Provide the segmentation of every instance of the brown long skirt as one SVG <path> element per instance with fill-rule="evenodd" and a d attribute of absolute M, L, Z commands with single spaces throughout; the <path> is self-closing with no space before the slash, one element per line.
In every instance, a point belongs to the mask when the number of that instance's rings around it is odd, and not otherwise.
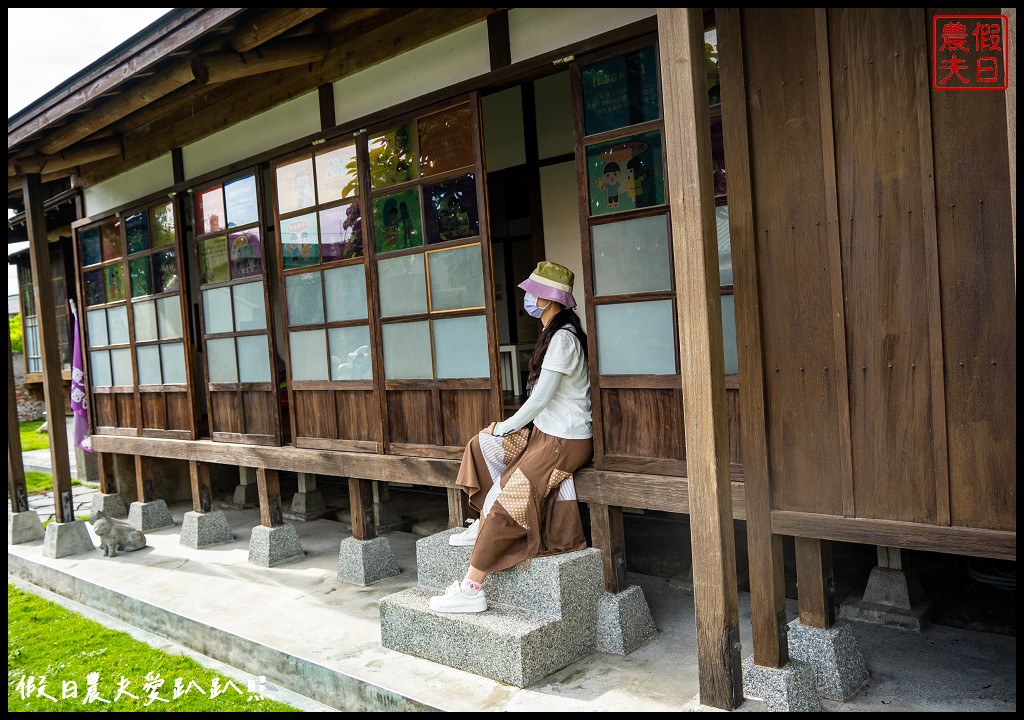
<path fill-rule="evenodd" d="M 488 572 L 500 571 L 531 558 L 583 549 L 587 547 L 576 497 L 572 473 L 593 457 L 593 439 L 565 439 L 545 434 L 534 426 L 503 437 L 495 437 L 484 431 L 473 437 L 466 447 L 457 482 L 469 496 L 469 505 L 480 512 L 488 493 L 497 481 L 500 491 L 483 522 L 469 562 L 473 567 Z"/>

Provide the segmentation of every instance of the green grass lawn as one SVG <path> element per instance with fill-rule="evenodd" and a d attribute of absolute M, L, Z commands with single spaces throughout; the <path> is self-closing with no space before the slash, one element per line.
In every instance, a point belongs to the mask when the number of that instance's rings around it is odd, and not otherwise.
<path fill-rule="evenodd" d="M 47 432 L 38 432 L 39 427 L 46 421 L 42 419 L 20 423 L 20 435 L 22 447 L 22 452 L 49 448 L 49 436 Z"/>
<path fill-rule="evenodd" d="M 107 628 L 61 606 L 8 584 L 8 710 L 16 712 L 138 712 L 299 712 L 296 708 L 262 697 L 258 678 L 245 682 L 220 675 L 185 656 L 165 653 L 133 638 L 129 634 Z"/>

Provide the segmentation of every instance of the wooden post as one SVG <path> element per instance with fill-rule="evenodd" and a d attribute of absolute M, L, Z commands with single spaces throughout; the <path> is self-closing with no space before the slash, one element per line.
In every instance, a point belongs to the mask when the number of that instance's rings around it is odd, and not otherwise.
<path fill-rule="evenodd" d="M 717 236 L 712 182 L 711 147 L 703 34 L 703 11 L 699 8 L 659 8 L 657 17 L 663 85 L 668 187 L 670 203 L 685 429 L 686 463 L 689 486 L 700 703 L 729 711 L 743 703 L 737 585 L 731 490 L 729 479 L 728 438 Z"/>
<path fill-rule="evenodd" d="M 114 469 L 113 456 L 108 453 L 96 453 L 98 478 L 99 476 L 100 492 L 103 494 L 112 494 L 114 485 Z"/>
<path fill-rule="evenodd" d="M 198 513 L 208 513 L 212 508 L 212 494 L 209 468 L 207 464 L 196 461 L 190 459 L 189 464 L 191 492 L 194 511 Z"/>
<path fill-rule="evenodd" d="M 60 523 L 74 521 L 68 444 L 67 440 L 65 406 L 49 247 L 43 202 L 41 177 L 37 174 L 23 175 L 23 193 L 26 209 L 26 225 L 29 237 L 29 250 L 32 276 L 34 285 L 45 402 L 51 457 L 56 521 Z"/>
<path fill-rule="evenodd" d="M 722 116 L 725 152 L 729 169 L 729 219 L 733 265 L 737 342 L 743 351 L 739 353 L 740 391 L 740 417 L 743 454 L 752 631 L 755 665 L 780 669 L 788 660 L 788 647 L 782 536 L 770 533 L 771 493 L 767 454 L 764 381 L 757 264 L 757 242 L 753 214 L 753 193 L 750 176 L 747 110 L 740 10 L 736 7 L 716 10 L 722 95 Z"/>
<path fill-rule="evenodd" d="M 590 503 L 588 506 L 590 510 L 592 546 L 601 550 L 605 588 L 608 593 L 620 593 L 627 587 L 623 514 L 621 507 Z"/>
<path fill-rule="evenodd" d="M 802 625 L 820 629 L 827 629 L 833 626 L 836 618 L 834 596 L 831 543 L 819 539 L 795 537 L 795 546 L 798 595 L 799 618 Z"/>
<path fill-rule="evenodd" d="M 370 540 L 376 538 L 376 531 L 373 518 L 373 492 L 372 481 L 364 479 L 349 478 L 349 490 L 351 525 L 353 537 L 358 540 Z"/>
<path fill-rule="evenodd" d="M 449 514 L 448 525 L 449 528 L 464 528 L 466 520 L 473 516 L 475 513 L 469 505 L 467 493 L 460 487 L 447 488 L 447 502 Z"/>
<path fill-rule="evenodd" d="M 283 512 L 279 478 L 279 471 L 260 467 L 256 470 L 261 522 L 264 527 L 273 528 L 284 524 Z"/>
<path fill-rule="evenodd" d="M 13 357 L 8 335 L 7 348 L 9 373 L 8 392 L 8 488 L 12 512 L 25 512 L 29 510 L 21 442 L 20 437 L 20 424 L 17 411 L 17 400 L 13 366 Z"/>
<path fill-rule="evenodd" d="M 145 503 L 154 501 L 153 484 L 151 474 L 151 463 L 149 458 L 141 455 L 135 455 L 135 464 L 136 486 L 138 501 Z"/>
<path fill-rule="evenodd" d="M 1002 8 L 1002 12 L 1007 18 L 1007 27 L 1005 33 L 1007 68 L 1007 78 L 1008 86 L 1004 94 L 1006 103 L 1007 123 L 1008 157 L 1009 161 L 1011 223 L 1013 240 L 1014 278 L 1016 278 L 1016 188 L 1015 174 L 1016 160 L 1016 113 L 1016 7 Z"/>

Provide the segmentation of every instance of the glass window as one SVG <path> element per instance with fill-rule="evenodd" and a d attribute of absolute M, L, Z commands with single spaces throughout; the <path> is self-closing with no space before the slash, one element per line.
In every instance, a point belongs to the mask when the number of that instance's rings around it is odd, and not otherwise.
<path fill-rule="evenodd" d="M 420 172 L 424 177 L 473 165 L 475 161 L 475 153 L 470 110 L 466 104 L 419 118 L 417 122 L 420 163 Z"/>
<path fill-rule="evenodd" d="M 719 254 L 720 285 L 733 285 L 733 276 L 731 252 L 731 243 L 729 221 L 729 213 L 727 204 L 715 207 L 717 235 Z"/>
<path fill-rule="evenodd" d="M 235 285 L 231 288 L 233 299 L 235 330 L 239 332 L 266 329 L 267 325 L 266 320 L 263 281 Z M 264 338 L 264 346 L 266 346 L 266 338 Z"/>
<path fill-rule="evenodd" d="M 133 304 L 133 313 L 135 332 L 135 338 L 136 342 L 140 342 L 153 341 L 158 339 L 158 335 L 156 311 L 156 306 L 154 301 L 150 300 Z"/>
<path fill-rule="evenodd" d="M 427 312 L 427 301 L 426 284 L 423 255 L 417 254 L 400 257 L 386 259 L 378 261 L 378 280 L 380 296 L 381 316 L 387 317 Z"/>
<path fill-rule="evenodd" d="M 660 131 L 652 131 L 617 140 L 586 147 L 587 167 L 591 215 L 599 215 L 665 204 L 664 182 L 665 172 L 662 157 L 662 144 Z"/>
<path fill-rule="evenodd" d="M 431 311 L 439 311 L 484 307 L 484 295 L 482 265 L 479 243 L 454 249 L 427 253 L 427 262 L 429 267 Z"/>
<path fill-rule="evenodd" d="M 179 296 L 163 298 L 157 300 L 157 318 L 159 335 L 161 339 L 169 339 L 182 337 L 182 324 L 180 302 Z"/>
<path fill-rule="evenodd" d="M 151 256 L 148 255 L 136 258 L 129 259 L 129 269 L 131 292 L 132 298 L 149 295 L 153 293 L 153 283 L 151 263 Z"/>
<path fill-rule="evenodd" d="M 162 384 L 162 380 L 160 364 L 160 351 L 158 345 L 147 345 L 136 348 L 136 355 L 138 364 L 139 385 L 155 385 Z"/>
<path fill-rule="evenodd" d="M 226 223 L 226 228 L 229 229 L 256 223 L 259 219 L 259 211 L 257 199 L 256 177 L 251 175 L 228 182 L 224 184 L 224 199 Z"/>
<path fill-rule="evenodd" d="M 227 236 L 227 241 L 229 249 L 230 273 L 231 279 L 241 279 L 256 276 L 261 276 L 263 272 L 262 255 L 262 249 L 259 228 L 252 228 L 242 232 Z"/>
<path fill-rule="evenodd" d="M 595 308 L 596 316 L 600 375 L 664 374 L 676 374 L 675 320 L 671 299 L 646 302 L 599 305 Z"/>
<path fill-rule="evenodd" d="M 300 332 L 293 332 L 289 334 L 292 376 L 293 380 L 325 380 L 329 378 L 327 356 L 326 334 L 323 329 Z"/>
<path fill-rule="evenodd" d="M 283 214 L 310 207 L 315 202 L 312 158 L 306 158 L 284 165 L 278 166 L 276 173 L 276 186 L 278 201 L 278 211 Z"/>
<path fill-rule="evenodd" d="M 226 227 L 224 200 L 222 187 L 218 185 L 203 191 L 199 194 L 198 207 L 199 235 L 223 231 Z"/>
<path fill-rule="evenodd" d="M 324 323 L 324 310 L 320 276 L 320 272 L 313 272 L 286 276 L 285 281 L 289 325 L 302 325 L 320 323 Z"/>
<path fill-rule="evenodd" d="M 330 349 L 331 375 L 332 380 L 368 380 L 372 379 L 371 351 L 370 346 L 369 327 L 365 326 L 360 326 L 340 328 L 332 328 L 328 330 L 328 336 Z"/>
<path fill-rule="evenodd" d="M 420 212 L 419 189 L 413 188 L 405 191 L 373 198 L 373 210 L 377 252 L 382 253 L 409 248 L 423 246 L 423 235 L 421 227 Z"/>
<path fill-rule="evenodd" d="M 85 288 L 85 300 L 87 306 L 94 306 L 106 303 L 104 280 L 104 274 L 102 269 L 83 272 L 83 280 Z"/>
<path fill-rule="evenodd" d="M 90 311 L 86 312 L 87 331 L 89 347 L 107 346 L 109 344 L 107 335 L 106 314 L 104 309 Z"/>
<path fill-rule="evenodd" d="M 153 247 L 161 247 L 175 244 L 175 224 L 173 204 L 168 203 L 163 205 L 156 206 L 150 209 L 150 233 Z"/>
<path fill-rule="evenodd" d="M 359 203 L 351 203 L 319 212 L 322 261 L 327 262 L 362 257 L 363 248 L 361 212 Z"/>
<path fill-rule="evenodd" d="M 322 204 L 355 196 L 358 192 L 358 176 L 355 145 L 349 145 L 320 154 L 315 156 L 318 202 Z"/>
<path fill-rule="evenodd" d="M 134 385 L 133 379 L 131 350 L 127 348 L 110 350 L 110 358 L 112 374 L 112 381 L 114 386 L 128 386 L 130 387 Z"/>
<path fill-rule="evenodd" d="M 239 382 L 248 383 L 264 383 L 271 382 L 271 373 L 269 361 L 269 349 L 267 335 L 256 335 L 254 336 L 241 336 L 236 339 L 237 344 L 238 356 L 243 359 L 239 367 Z"/>
<path fill-rule="evenodd" d="M 129 343 L 129 335 L 127 315 L 127 310 L 125 305 L 107 308 L 107 329 L 109 344 L 113 345 Z"/>
<path fill-rule="evenodd" d="M 416 179 L 418 172 L 417 154 L 415 146 L 415 139 L 411 124 L 405 124 L 391 130 L 371 137 L 368 144 L 369 150 L 368 154 L 372 189 L 377 190 Z"/>
<path fill-rule="evenodd" d="M 85 266 L 96 264 L 102 261 L 100 246 L 100 231 L 98 227 L 93 227 L 80 232 L 79 241 L 82 265 Z"/>
<path fill-rule="evenodd" d="M 738 374 L 738 360 L 735 315 L 734 295 L 722 295 L 721 300 L 723 331 L 724 355 L 724 373 L 729 374 Z"/>
<path fill-rule="evenodd" d="M 488 377 L 490 372 L 485 318 L 481 315 L 468 317 L 433 320 L 436 375 L 439 378 L 455 378 Z"/>
<path fill-rule="evenodd" d="M 592 226 L 592 243 L 595 295 L 599 296 L 654 291 L 672 291 L 668 218 L 667 214 Z"/>
<path fill-rule="evenodd" d="M 160 345 L 161 362 L 163 375 L 163 382 L 166 384 L 186 384 L 186 377 L 184 347 L 182 343 L 178 342 L 176 343 L 165 343 Z"/>
<path fill-rule="evenodd" d="M 229 268 L 226 236 L 211 237 L 198 241 L 198 252 L 200 268 L 200 284 L 209 284 L 225 282 L 229 280 Z"/>
<path fill-rule="evenodd" d="M 230 287 L 219 287 L 203 290 L 203 302 L 204 328 L 205 334 L 209 335 L 233 332 L 233 319 Z"/>
<path fill-rule="evenodd" d="M 479 235 L 478 207 L 474 174 L 453 179 L 424 187 L 427 244 L 432 244 Z"/>
<path fill-rule="evenodd" d="M 430 333 L 428 320 L 417 322 L 384 324 L 382 330 L 384 353 L 385 376 L 390 379 L 428 379 L 433 377 L 430 342 Z"/>
<path fill-rule="evenodd" d="M 368 317 L 364 266 L 360 264 L 330 269 L 324 272 L 324 283 L 326 299 L 326 314 L 328 322 L 364 319 Z"/>
<path fill-rule="evenodd" d="M 136 253 L 150 248 L 148 220 L 148 216 L 146 212 L 140 212 L 129 215 L 125 218 L 125 229 L 128 251 L 129 254 Z"/>
<path fill-rule="evenodd" d="M 280 221 L 279 234 L 281 241 L 283 263 L 285 269 L 298 268 L 318 264 L 320 260 L 320 250 L 318 242 L 318 226 L 316 213 L 308 213 Z"/>
<path fill-rule="evenodd" d="M 658 78 L 658 58 L 656 49 L 653 45 L 633 52 L 624 54 L 586 66 L 581 71 L 585 134 L 590 135 L 660 118 L 660 104 Z"/>
<path fill-rule="evenodd" d="M 113 385 L 109 355 L 109 351 L 103 350 L 90 352 L 91 385 L 94 387 L 109 387 Z"/>
<path fill-rule="evenodd" d="M 238 383 L 238 376 L 234 338 L 219 338 L 217 339 L 207 339 L 206 344 L 208 370 L 210 383 Z"/>

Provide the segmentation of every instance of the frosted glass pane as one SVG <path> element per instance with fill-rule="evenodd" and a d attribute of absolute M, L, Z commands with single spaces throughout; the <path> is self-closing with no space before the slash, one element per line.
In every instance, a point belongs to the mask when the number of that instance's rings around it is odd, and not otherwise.
<path fill-rule="evenodd" d="M 315 331 L 293 332 L 289 334 L 292 380 L 328 380 L 328 370 L 326 336 L 324 329 Z"/>
<path fill-rule="evenodd" d="M 160 339 L 165 339 L 178 338 L 182 337 L 182 323 L 181 316 L 180 301 L 178 297 L 169 297 L 157 300 L 157 316 L 159 333 Z"/>
<path fill-rule="evenodd" d="M 271 382 L 271 377 L 267 336 L 260 335 L 258 336 L 246 336 L 237 338 L 238 354 L 243 360 L 240 365 L 239 372 L 239 382 Z"/>
<path fill-rule="evenodd" d="M 599 296 L 671 289 L 669 241 L 667 215 L 661 215 L 595 226 L 592 229 L 595 294 Z"/>
<path fill-rule="evenodd" d="M 729 224 L 729 213 L 727 205 L 715 207 L 719 258 L 720 285 L 733 285 L 733 278 L 731 248 L 731 240 Z"/>
<path fill-rule="evenodd" d="M 324 272 L 324 278 L 327 318 L 327 322 L 361 319 L 367 318 L 367 304 L 364 266 L 360 264 L 332 269 Z"/>
<path fill-rule="evenodd" d="M 427 253 L 427 260 L 429 269 L 431 309 L 434 311 L 484 307 L 483 279 L 479 244 L 449 250 Z"/>
<path fill-rule="evenodd" d="M 671 300 L 596 306 L 596 310 L 599 368 L 601 375 L 631 374 L 672 374 L 676 372 L 673 310 Z"/>
<path fill-rule="evenodd" d="M 107 308 L 107 319 L 108 341 L 112 345 L 129 343 L 129 333 L 126 306 L 122 306 Z"/>
<path fill-rule="evenodd" d="M 724 370 L 726 374 L 738 374 L 738 359 L 734 300 L 734 295 L 722 295 L 721 302 L 724 349 Z"/>
<path fill-rule="evenodd" d="M 231 289 L 233 294 L 235 325 L 235 331 L 261 330 L 266 328 L 266 315 L 265 310 L 263 281 L 234 285 Z"/>
<path fill-rule="evenodd" d="M 331 372 L 333 380 L 367 380 L 372 379 L 372 373 L 370 343 L 368 325 L 342 328 L 333 328 L 328 331 L 331 359 Z"/>
<path fill-rule="evenodd" d="M 112 382 L 109 357 L 109 351 L 95 351 L 90 353 L 90 368 L 91 372 L 90 383 L 92 387 L 108 387 L 112 385 Z"/>
<path fill-rule="evenodd" d="M 136 351 L 138 366 L 139 385 L 155 385 L 162 384 L 160 364 L 160 352 L 159 347 L 155 345 L 138 347 Z"/>
<path fill-rule="evenodd" d="M 231 300 L 230 296 L 231 292 L 231 287 L 221 287 L 203 291 L 204 332 L 207 336 L 221 333 L 232 332 L 233 326 Z"/>
<path fill-rule="evenodd" d="M 297 325 L 320 323 L 324 322 L 324 312 L 321 286 L 320 273 L 314 272 L 288 276 L 285 278 L 289 324 Z"/>
<path fill-rule="evenodd" d="M 134 382 L 133 379 L 131 350 L 127 348 L 110 351 L 110 355 L 112 378 L 113 385 L 118 386 L 133 386 Z"/>
<path fill-rule="evenodd" d="M 395 316 L 427 312 L 426 282 L 422 255 L 414 255 L 378 261 L 378 279 L 380 291 L 381 313 L 382 317 Z"/>
<path fill-rule="evenodd" d="M 133 313 L 135 329 L 135 338 L 136 342 L 144 342 L 158 339 L 157 329 L 156 306 L 154 301 L 147 301 L 133 304 Z"/>
<path fill-rule="evenodd" d="M 163 372 L 163 380 L 164 384 L 186 384 L 184 349 L 183 343 L 167 343 L 160 345 L 161 361 Z"/>
<path fill-rule="evenodd" d="M 416 379 L 433 378 L 430 349 L 429 325 L 427 321 L 409 323 L 387 324 L 382 326 L 385 368 L 385 377 L 392 379 Z"/>
<path fill-rule="evenodd" d="M 234 339 L 230 338 L 207 340 L 206 346 L 209 382 L 214 383 L 234 383 L 238 381 Z"/>
<path fill-rule="evenodd" d="M 490 373 L 489 366 L 485 318 L 480 316 L 461 318 L 451 318 L 434 321 L 434 344 L 436 376 L 442 378 L 488 377 Z"/>
<path fill-rule="evenodd" d="M 109 344 L 108 341 L 105 310 L 93 310 L 86 313 L 88 342 L 89 347 L 105 346 Z"/>

